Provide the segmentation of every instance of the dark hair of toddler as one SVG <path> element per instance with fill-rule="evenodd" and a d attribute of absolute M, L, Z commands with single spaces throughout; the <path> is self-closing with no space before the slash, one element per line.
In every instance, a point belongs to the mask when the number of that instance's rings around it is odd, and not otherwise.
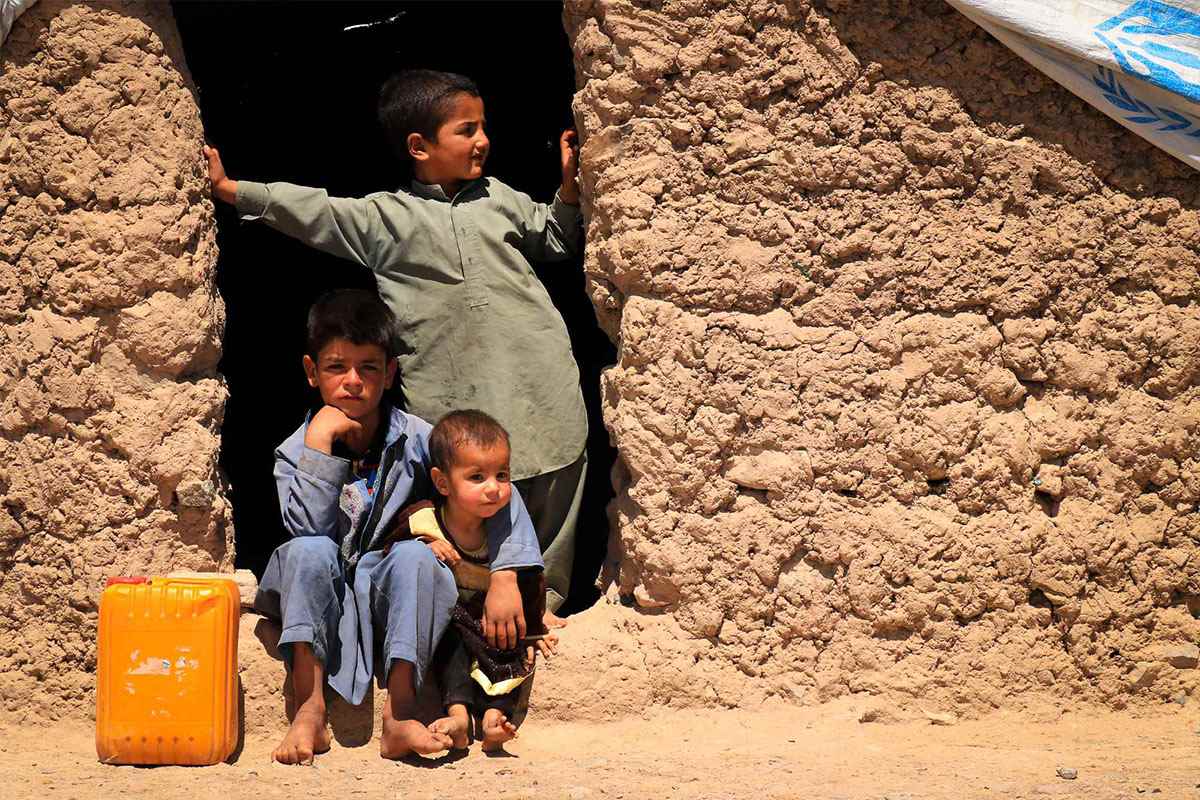
<path fill-rule="evenodd" d="M 442 417 L 434 427 L 429 436 L 430 465 L 447 473 L 455 463 L 455 455 L 463 445 L 471 445 L 486 450 L 498 445 L 510 446 L 508 433 L 502 425 L 491 416 L 479 410 L 465 409 L 450 412 Z"/>

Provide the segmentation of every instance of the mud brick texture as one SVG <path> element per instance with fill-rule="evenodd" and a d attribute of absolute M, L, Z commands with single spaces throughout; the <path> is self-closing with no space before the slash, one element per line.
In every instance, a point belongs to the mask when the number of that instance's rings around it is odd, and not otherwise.
<path fill-rule="evenodd" d="M 233 568 L 232 526 L 216 469 L 225 387 L 216 373 L 224 309 L 213 283 L 216 252 L 212 208 L 199 154 L 204 134 L 167 3 L 76 3 L 42 0 L 20 18 L 0 54 L 0 714 L 21 719 L 91 713 L 98 596 L 107 575 Z"/>
<path fill-rule="evenodd" d="M 604 378 L 606 424 L 620 452 L 613 579 L 618 595 L 679 630 L 638 644 L 657 698 L 738 705 L 771 698 L 807 701 L 860 692 L 984 710 L 1036 691 L 1118 707 L 1196 692 L 1200 673 L 1168 655 L 1200 637 L 1200 438 L 1197 174 L 1116 125 L 1016 57 L 942 1 L 568 0 L 564 16 L 576 57 L 590 290 L 604 326 L 619 343 L 619 361 Z"/>

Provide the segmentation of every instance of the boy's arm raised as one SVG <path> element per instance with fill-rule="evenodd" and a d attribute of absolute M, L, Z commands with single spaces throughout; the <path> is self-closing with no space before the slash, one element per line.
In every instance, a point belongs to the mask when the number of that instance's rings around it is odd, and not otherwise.
<path fill-rule="evenodd" d="M 386 258 L 386 252 L 399 243 L 382 221 L 378 207 L 371 198 L 332 198 L 325 190 L 281 182 L 267 184 L 230 178 L 225 172 L 216 148 L 204 147 L 214 198 L 235 205 L 241 220 L 260 220 L 275 229 L 326 253 L 349 260 L 372 270 Z"/>
<path fill-rule="evenodd" d="M 548 205 L 535 202 L 526 194 L 514 191 L 515 201 L 521 215 L 523 230 L 522 250 L 529 259 L 537 261 L 555 261 L 572 257 L 578 252 L 582 233 L 577 177 L 578 161 L 577 134 L 569 129 L 559 138 L 562 174 L 562 183 L 552 203 Z"/>

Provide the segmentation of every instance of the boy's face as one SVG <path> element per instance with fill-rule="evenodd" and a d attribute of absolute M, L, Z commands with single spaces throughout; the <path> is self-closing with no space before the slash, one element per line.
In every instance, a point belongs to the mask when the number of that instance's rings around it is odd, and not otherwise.
<path fill-rule="evenodd" d="M 410 134 L 408 141 L 410 154 L 414 160 L 418 179 L 429 184 L 463 183 L 482 177 L 484 165 L 491 145 L 485 131 L 484 107 L 481 98 L 462 93 L 453 98 L 450 112 L 437 130 L 436 139 L 432 141 L 416 133 Z"/>
<path fill-rule="evenodd" d="M 347 417 L 360 421 L 371 416 L 379 407 L 384 391 L 392 385 L 397 367 L 396 359 L 388 359 L 383 347 L 372 344 L 359 345 L 343 338 L 334 338 L 321 349 L 315 362 L 306 354 L 303 359 L 305 371 L 310 385 L 318 389 L 324 404 L 339 408 Z"/>
<path fill-rule="evenodd" d="M 436 467 L 431 470 L 431 477 L 439 492 L 447 498 L 446 503 L 457 512 L 481 519 L 488 519 L 509 503 L 512 490 L 509 471 L 510 451 L 508 446 L 502 443 L 488 448 L 467 444 L 459 446 L 455 453 L 455 461 L 446 473 Z"/>

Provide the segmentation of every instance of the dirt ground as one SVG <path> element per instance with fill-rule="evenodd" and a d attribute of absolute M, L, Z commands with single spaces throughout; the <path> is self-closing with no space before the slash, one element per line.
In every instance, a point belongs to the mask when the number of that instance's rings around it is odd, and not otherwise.
<path fill-rule="evenodd" d="M 272 741 L 248 741 L 235 763 L 205 768 L 104 766 L 96 762 L 91 728 L 60 723 L 32 731 L 0 728 L 0 767 L 6 800 L 42 800 L 48 797 L 147 797 L 232 798 L 252 791 L 257 798 L 378 796 L 386 792 L 410 798 L 491 796 L 509 798 L 796 798 L 856 800 L 922 800 L 976 798 L 1200 798 L 1200 709 L 1168 707 L 1154 713 L 1056 712 L 1037 715 L 996 714 L 982 719 L 933 725 L 929 720 L 884 724 L 859 722 L 865 705 L 853 699 L 823 706 L 762 711 L 658 711 L 645 717 L 607 723 L 540 723 L 532 716 L 507 757 L 485 757 L 475 745 L 467 756 L 394 763 L 378 759 L 375 743 L 350 749 L 336 745 L 312 767 L 284 767 L 268 762 Z M 1077 769 L 1078 777 L 1068 781 L 1055 774 L 1062 767 Z"/>

